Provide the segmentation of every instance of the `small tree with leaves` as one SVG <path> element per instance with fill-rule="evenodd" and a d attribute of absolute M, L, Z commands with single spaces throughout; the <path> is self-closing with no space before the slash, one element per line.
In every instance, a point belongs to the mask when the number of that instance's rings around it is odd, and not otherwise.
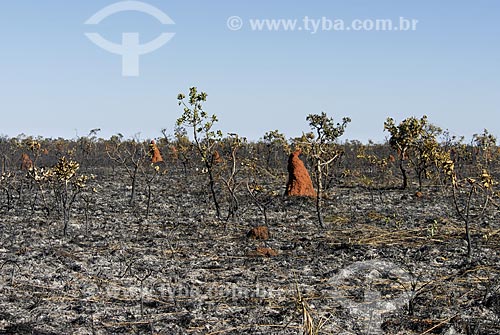
<path fill-rule="evenodd" d="M 189 88 L 189 97 L 187 101 L 185 95 L 181 93 L 177 97 L 179 106 L 183 106 L 183 114 L 177 121 L 177 126 L 184 126 L 192 129 L 192 134 L 196 149 L 201 157 L 202 162 L 205 168 L 209 181 L 209 186 L 216 211 L 217 218 L 221 219 L 220 207 L 215 189 L 215 178 L 214 169 L 216 146 L 220 141 L 223 133 L 219 130 L 213 130 L 213 126 L 218 120 L 216 115 L 210 115 L 203 109 L 203 103 L 206 102 L 207 94 L 204 92 L 198 92 L 196 87 Z"/>
<path fill-rule="evenodd" d="M 473 141 L 476 147 L 476 152 L 479 157 L 479 163 L 483 165 L 484 167 L 488 168 L 493 160 L 497 149 L 496 142 L 497 140 L 495 136 L 489 133 L 488 129 L 484 129 L 483 133 L 479 134 L 473 134 Z"/>
<path fill-rule="evenodd" d="M 437 141 L 437 136 L 442 133 L 441 129 L 429 123 L 426 115 L 419 119 L 414 117 L 410 117 L 404 120 L 397 126 L 393 118 L 388 118 L 384 124 L 384 129 L 388 131 L 391 136 L 389 140 L 390 146 L 398 152 L 399 167 L 402 174 L 402 189 L 406 189 L 408 185 L 407 161 L 411 167 L 413 167 L 417 176 L 420 190 L 422 189 L 423 179 L 430 177 L 431 166 L 437 168 L 436 163 L 440 161 L 439 157 L 441 153 L 440 147 Z"/>
<path fill-rule="evenodd" d="M 80 166 L 77 162 L 62 156 L 55 165 L 48 169 L 40 169 L 34 166 L 30 171 L 30 175 L 34 181 L 40 184 L 40 189 L 42 189 L 42 185 L 47 185 L 47 187 L 54 195 L 55 204 L 59 207 L 63 223 L 63 235 L 66 236 L 72 208 L 79 194 L 87 188 L 87 184 L 94 176 L 83 175 L 78 173 Z"/>
<path fill-rule="evenodd" d="M 62 210 L 63 218 L 63 233 L 65 237 L 66 235 L 72 207 L 77 197 L 87 186 L 88 179 L 94 176 L 81 175 L 77 173 L 80 167 L 79 163 L 71 160 L 67 160 L 65 156 L 61 157 L 56 165 L 52 167 L 51 172 L 53 187 L 58 204 L 59 203 Z"/>
<path fill-rule="evenodd" d="M 490 174 L 486 168 L 479 168 L 479 173 L 473 177 L 466 177 L 460 178 L 455 170 L 454 163 L 450 158 L 443 163 L 443 171 L 451 182 L 451 187 L 454 207 L 458 216 L 465 224 L 465 237 L 467 244 L 467 255 L 470 259 L 472 255 L 472 244 L 470 230 L 470 225 L 473 219 L 477 220 L 483 216 L 490 204 L 495 204 L 492 199 L 499 194 L 494 191 L 494 187 L 498 184 Z"/>
<path fill-rule="evenodd" d="M 309 114 L 306 119 L 309 123 L 312 130 L 312 134 L 302 137 L 306 142 L 304 153 L 312 159 L 313 163 L 316 188 L 316 209 L 319 226 L 324 227 L 322 212 L 322 199 L 324 188 L 323 178 L 325 177 L 325 172 L 335 161 L 341 157 L 342 153 L 336 145 L 337 139 L 343 135 L 347 125 L 352 120 L 345 116 L 340 123 L 335 124 L 333 118 L 328 117 L 326 113 L 322 112 L 321 114 Z"/>

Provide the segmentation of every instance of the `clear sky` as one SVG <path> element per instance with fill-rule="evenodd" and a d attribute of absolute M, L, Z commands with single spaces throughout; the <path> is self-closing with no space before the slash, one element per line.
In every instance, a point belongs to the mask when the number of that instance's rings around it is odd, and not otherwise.
<path fill-rule="evenodd" d="M 490 0 L 408 0 L 256 1 L 144 0 L 165 13 L 174 21 L 175 25 L 163 25 L 149 14 L 133 11 L 115 13 L 93 27 L 84 23 L 99 10 L 118 1 L 99 0 L 0 0 L 0 114 L 0 135 L 16 136 L 21 133 L 35 136 L 72 138 L 85 135 L 93 128 L 101 128 L 99 135 L 106 138 L 119 132 L 129 137 L 140 132 L 141 138 L 159 137 L 163 127 L 172 134 L 176 118 L 182 113 L 176 101 L 177 94 L 195 86 L 208 93 L 207 111 L 218 115 L 223 132 L 236 132 L 251 139 L 259 139 L 267 130 L 278 129 L 291 138 L 309 130 L 305 118 L 307 114 L 325 112 L 339 121 L 344 115 L 353 119 L 343 138 L 382 141 L 387 134 L 383 132 L 383 122 L 389 115 L 399 121 L 408 116 L 428 115 L 430 121 L 459 135 L 470 136 L 485 129 L 500 137 L 500 1 Z M 140 57 L 140 76 L 122 77 L 122 57 L 99 48 L 85 36 L 85 32 L 96 32 L 109 41 L 121 44 L 122 32 L 139 32 L 141 43 L 147 43 L 165 31 L 176 35 L 160 49 Z M 312 20 L 344 20 L 348 26 L 354 20 L 392 19 L 398 25 L 400 17 L 419 20 L 415 31 L 329 31 L 320 29 L 314 34 L 301 25 L 305 16 Z M 252 31 L 250 19 L 298 19 L 296 31 Z M 228 29 L 227 22 L 230 16 L 239 16 L 243 25 L 239 31 Z"/>

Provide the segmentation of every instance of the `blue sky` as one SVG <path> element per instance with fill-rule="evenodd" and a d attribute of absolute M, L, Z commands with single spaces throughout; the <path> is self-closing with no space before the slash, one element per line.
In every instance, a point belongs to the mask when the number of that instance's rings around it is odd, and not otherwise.
<path fill-rule="evenodd" d="M 347 0 L 343 1 L 193 1 L 151 0 L 143 1 L 165 12 L 176 24 L 164 26 L 147 14 L 129 11 L 113 14 L 94 27 L 83 24 L 97 11 L 118 1 L 98 0 L 18 0 L 2 1 L 0 13 L 0 39 L 2 54 L 0 61 L 0 134 L 14 136 L 23 133 L 36 136 L 72 138 L 85 135 L 93 128 L 101 128 L 99 135 L 106 138 L 119 132 L 129 137 L 139 133 L 141 138 L 159 137 L 163 128 L 172 134 L 175 122 L 181 113 L 175 97 L 193 85 L 208 93 L 207 111 L 218 115 L 223 132 L 236 132 L 256 141 L 268 130 L 278 129 L 291 138 L 309 130 L 305 118 L 307 114 L 324 111 L 339 121 L 344 115 L 352 118 L 343 139 L 383 141 L 387 134 L 383 132 L 383 122 L 389 116 L 399 120 L 409 116 L 428 114 L 430 121 L 459 135 L 470 136 L 485 129 L 500 137 L 500 2 L 494 0 L 454 1 Z M 399 23 L 399 16 L 418 20 L 417 31 L 318 31 L 315 35 L 308 31 L 252 31 L 249 19 L 298 19 L 300 24 L 305 16 L 314 19 L 342 19 L 348 24 L 355 19 L 391 19 Z M 87 32 L 97 32 L 110 41 L 120 44 L 122 32 L 139 32 L 142 44 L 154 39 L 162 32 L 176 33 L 171 41 L 152 53 L 140 56 L 140 77 L 123 77 L 121 73 L 121 57 L 99 48 L 83 35 Z M 244 25 L 239 31 L 232 31 L 225 25 L 229 16 L 240 16 Z"/>

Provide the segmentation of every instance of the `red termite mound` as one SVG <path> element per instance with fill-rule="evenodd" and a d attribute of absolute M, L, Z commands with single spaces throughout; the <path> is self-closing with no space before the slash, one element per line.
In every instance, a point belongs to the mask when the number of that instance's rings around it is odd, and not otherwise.
<path fill-rule="evenodd" d="M 33 163 L 28 154 L 24 153 L 21 156 L 21 170 L 28 170 L 32 168 L 33 167 Z"/>
<path fill-rule="evenodd" d="M 213 154 L 212 161 L 215 164 L 219 164 L 223 163 L 224 160 L 223 159 L 217 150 L 215 150 Z"/>
<path fill-rule="evenodd" d="M 251 239 L 269 240 L 269 231 L 267 227 L 263 226 L 259 226 L 252 229 L 247 233 L 247 237 Z"/>
<path fill-rule="evenodd" d="M 152 140 L 150 146 L 150 150 L 151 162 L 153 163 L 162 162 L 163 160 L 163 159 L 159 150 L 154 140 Z"/>
<path fill-rule="evenodd" d="M 289 176 L 286 188 L 286 196 L 305 196 L 312 197 L 316 196 L 316 191 L 315 191 L 309 174 L 303 162 L 299 157 L 301 150 L 296 150 L 290 155 L 288 163 L 288 170 Z"/>

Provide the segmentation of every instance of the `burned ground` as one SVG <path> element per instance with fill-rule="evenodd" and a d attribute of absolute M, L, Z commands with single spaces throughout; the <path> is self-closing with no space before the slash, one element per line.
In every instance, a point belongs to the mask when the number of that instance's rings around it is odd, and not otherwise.
<path fill-rule="evenodd" d="M 301 334 L 305 316 L 310 316 L 314 325 L 323 324 L 318 334 L 500 334 L 500 228 L 498 211 L 492 208 L 472 223 L 473 255 L 468 259 L 463 224 L 457 217 L 448 191 L 441 187 L 428 187 L 417 197 L 414 190 L 373 189 L 339 176 L 326 193 L 324 216 L 327 229 L 318 228 L 313 199 L 283 197 L 287 175 L 264 176 L 261 182 L 267 192 L 263 197 L 267 210 L 270 238 L 266 240 L 247 238 L 248 230 L 265 223 L 262 213 L 241 186 L 238 217 L 217 221 L 203 171 L 193 166 L 186 170 L 179 164 L 158 176 L 152 187 L 151 214 L 145 219 L 147 192 L 145 181 L 140 179 L 135 204 L 129 205 L 130 182 L 121 169 L 101 168 L 87 171 L 95 174 L 93 201 L 86 203 L 79 199 L 72 211 L 67 237 L 63 237 L 60 216 L 56 209 L 48 214 L 34 202 L 36 187 L 26 182 L 22 200 L 12 196 L 11 206 L 3 206 L 0 221 L 0 334 Z M 276 253 L 258 252 L 266 247 Z M 221 192 L 223 210 L 226 200 Z"/>

